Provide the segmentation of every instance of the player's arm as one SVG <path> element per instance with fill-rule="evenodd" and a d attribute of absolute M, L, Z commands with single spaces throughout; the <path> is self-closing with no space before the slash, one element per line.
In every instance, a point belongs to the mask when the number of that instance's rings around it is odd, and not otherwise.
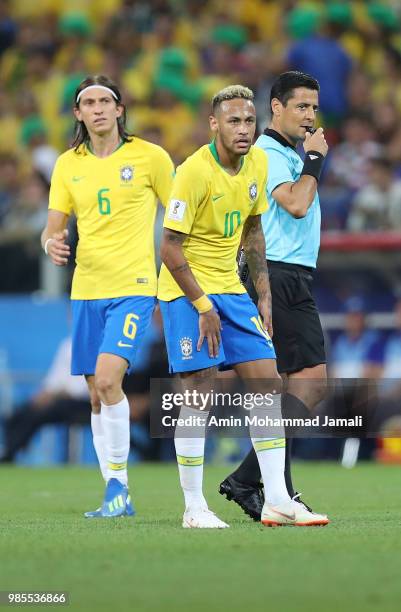
<path fill-rule="evenodd" d="M 161 244 L 161 259 L 166 266 L 181 289 L 192 303 L 202 297 L 204 293 L 194 276 L 190 267 L 184 255 L 182 247 L 187 235 L 183 233 L 164 227 Z"/>
<path fill-rule="evenodd" d="M 153 190 L 164 208 L 166 208 L 172 188 L 174 172 L 174 166 L 170 157 L 166 151 L 160 147 L 158 147 L 155 152 L 155 156 L 152 160 L 151 173 L 151 179 Z"/>
<path fill-rule="evenodd" d="M 304 143 L 305 157 L 304 166 L 299 180 L 295 182 L 284 182 L 276 187 L 272 192 L 272 196 L 278 203 L 283 208 L 296 218 L 301 218 L 305 217 L 314 199 L 323 165 L 328 150 L 328 146 L 324 136 L 323 129 L 319 128 L 314 134 L 307 133 Z"/>
<path fill-rule="evenodd" d="M 254 215 L 248 217 L 244 225 L 242 237 L 242 244 L 251 277 L 258 296 L 258 308 L 265 326 L 271 337 L 273 333 L 271 315 L 271 294 L 266 259 L 266 248 L 264 235 L 261 222 L 261 215 Z"/>
<path fill-rule="evenodd" d="M 48 212 L 48 217 L 47 224 L 41 235 L 41 243 L 42 247 L 55 265 L 60 266 L 67 265 L 70 254 L 70 246 L 64 242 L 68 238 L 67 222 L 68 224 L 69 215 L 57 210 L 50 209 Z"/>
<path fill-rule="evenodd" d="M 221 336 L 220 337 L 221 324 L 220 319 L 211 302 L 199 285 L 186 259 L 182 248 L 187 234 L 165 227 L 163 231 L 160 251 L 162 260 L 178 285 L 199 312 L 199 324 L 200 334 L 197 345 L 197 350 L 200 350 L 205 338 L 207 339 L 210 358 L 217 357 Z"/>
<path fill-rule="evenodd" d="M 45 252 L 51 259 L 54 264 L 58 266 L 63 266 L 67 264 L 70 253 L 70 249 L 69 245 L 65 243 L 68 233 L 67 226 L 68 220 L 73 210 L 73 205 L 71 196 L 65 180 L 66 170 L 66 166 L 68 172 L 68 164 L 66 164 L 65 156 L 61 155 L 58 159 L 56 163 L 52 174 L 49 197 L 49 206 L 47 224 L 41 235 L 41 244 Z"/>

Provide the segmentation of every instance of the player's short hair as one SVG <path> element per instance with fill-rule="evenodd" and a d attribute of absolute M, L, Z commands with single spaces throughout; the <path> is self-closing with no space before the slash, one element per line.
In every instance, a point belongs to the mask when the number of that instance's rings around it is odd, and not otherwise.
<path fill-rule="evenodd" d="M 98 85 L 106 88 L 110 90 L 114 93 L 113 98 L 115 100 L 116 104 L 123 107 L 122 115 L 117 119 L 118 129 L 120 137 L 123 142 L 128 142 L 132 140 L 132 134 L 128 133 L 126 126 L 126 108 L 122 101 L 121 93 L 117 85 L 109 77 L 102 75 L 87 76 L 78 86 L 75 92 L 74 101 L 74 107 L 79 109 L 79 102 L 78 98 L 81 92 L 88 87 Z M 85 125 L 83 122 L 76 120 L 74 128 L 74 135 L 72 145 L 75 149 L 77 151 L 81 144 L 89 144 L 89 134 Z"/>
<path fill-rule="evenodd" d="M 318 81 L 310 75 L 299 71 L 288 71 L 279 75 L 272 86 L 270 94 L 270 105 L 274 98 L 278 99 L 285 107 L 289 100 L 293 95 L 294 89 L 302 87 L 320 92 L 320 87 Z"/>
<path fill-rule="evenodd" d="M 228 86 L 221 90 L 213 96 L 211 104 L 213 114 L 223 101 L 231 100 L 239 98 L 249 100 L 253 102 L 254 98 L 254 94 L 252 90 L 242 85 L 234 85 Z"/>

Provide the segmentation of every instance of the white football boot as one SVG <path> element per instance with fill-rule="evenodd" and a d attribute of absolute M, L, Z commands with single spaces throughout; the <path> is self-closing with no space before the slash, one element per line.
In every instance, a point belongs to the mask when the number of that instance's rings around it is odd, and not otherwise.
<path fill-rule="evenodd" d="M 227 528 L 230 526 L 222 521 L 211 511 L 207 508 L 199 507 L 190 508 L 189 506 L 184 512 L 182 524 L 183 528 L 211 528 L 218 529 Z"/>
<path fill-rule="evenodd" d="M 292 500 L 295 505 L 296 521 L 296 526 L 325 526 L 330 522 L 327 515 L 320 514 L 315 512 L 310 508 L 303 503 L 299 498 L 301 494 L 299 493 L 294 496 Z"/>
<path fill-rule="evenodd" d="M 282 504 L 271 505 L 266 502 L 263 507 L 261 517 L 262 524 L 266 526 L 323 526 L 329 524 L 328 516 L 309 511 L 302 502 L 293 499 Z"/>

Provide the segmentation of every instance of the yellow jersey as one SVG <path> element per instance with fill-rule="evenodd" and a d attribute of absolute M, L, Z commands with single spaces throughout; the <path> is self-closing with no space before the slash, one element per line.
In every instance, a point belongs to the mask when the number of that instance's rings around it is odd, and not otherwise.
<path fill-rule="evenodd" d="M 267 170 L 267 155 L 262 149 L 252 146 L 248 154 L 244 156 L 241 169 L 235 176 L 228 174 L 220 164 L 214 143 L 202 147 L 178 167 L 164 221 L 164 227 L 187 234 L 183 244 L 183 253 L 198 283 L 206 294 L 216 294 L 229 293 L 240 294 L 245 292 L 237 273 L 236 257 L 240 242 L 243 226 L 249 215 L 261 215 L 268 207 L 266 192 Z M 170 301 L 184 294 L 164 264 L 160 270 L 158 294 L 160 300 Z"/>
<path fill-rule="evenodd" d="M 160 147 L 135 137 L 131 142 L 126 142 L 106 158 L 98 158 L 83 144 L 77 152 L 72 149 L 61 155 L 58 159 L 52 176 L 49 203 L 49 208 L 69 215 L 74 212 L 77 218 L 79 240 L 77 248 L 76 263 L 70 298 L 87 300 L 139 295 L 154 296 L 157 291 L 157 280 L 154 249 L 154 226 L 158 198 L 165 207 L 171 190 L 174 169 L 170 156 Z"/>

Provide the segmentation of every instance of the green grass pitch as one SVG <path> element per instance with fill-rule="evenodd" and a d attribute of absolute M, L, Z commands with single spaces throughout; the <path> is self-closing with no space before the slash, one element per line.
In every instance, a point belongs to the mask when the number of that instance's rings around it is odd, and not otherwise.
<path fill-rule="evenodd" d="M 401 607 L 401 480 L 399 467 L 362 464 L 350 471 L 333 464 L 297 464 L 294 469 L 296 483 L 316 509 L 328 513 L 333 522 L 325 528 L 265 528 L 247 519 L 233 502 L 228 502 L 217 493 L 217 485 L 228 471 L 227 467 L 206 466 L 205 487 L 210 507 L 232 526 L 226 530 L 182 530 L 180 522 L 183 509 L 176 468 L 172 465 L 141 465 L 130 468 L 130 482 L 137 513 L 135 519 L 85 520 L 81 512 L 98 507 L 102 493 L 102 482 L 96 470 L 80 468 L 48 469 L 1 468 L 0 565 L 0 590 L 44 591 L 65 590 L 70 592 L 70 610 L 95 611 L 137 611 L 212 612 L 220 610 L 254 612 L 265 610 L 302 612 L 364 610 L 396 611 Z"/>

